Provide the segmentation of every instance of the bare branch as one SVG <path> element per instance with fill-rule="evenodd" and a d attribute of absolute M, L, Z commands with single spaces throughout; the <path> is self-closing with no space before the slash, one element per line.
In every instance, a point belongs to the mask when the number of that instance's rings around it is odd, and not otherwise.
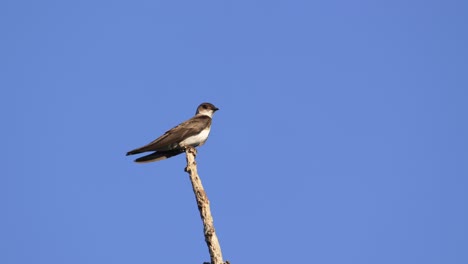
<path fill-rule="evenodd" d="M 197 152 L 195 148 L 187 148 L 186 151 L 187 166 L 184 170 L 189 173 L 194 193 L 196 198 L 197 204 L 203 224 L 204 230 L 205 241 L 206 241 L 211 259 L 211 264 L 224 264 L 221 249 L 215 230 L 213 223 L 213 219 L 211 213 L 210 207 L 210 203 L 207 196 L 197 172 L 197 168 L 195 159 Z"/>

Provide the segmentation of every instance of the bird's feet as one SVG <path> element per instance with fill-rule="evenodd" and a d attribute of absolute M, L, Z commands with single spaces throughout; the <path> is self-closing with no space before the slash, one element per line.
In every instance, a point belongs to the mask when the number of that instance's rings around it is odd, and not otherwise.
<path fill-rule="evenodd" d="M 185 152 L 191 152 L 195 157 L 197 154 L 197 150 L 196 148 L 191 146 L 188 146 L 184 148 Z"/>

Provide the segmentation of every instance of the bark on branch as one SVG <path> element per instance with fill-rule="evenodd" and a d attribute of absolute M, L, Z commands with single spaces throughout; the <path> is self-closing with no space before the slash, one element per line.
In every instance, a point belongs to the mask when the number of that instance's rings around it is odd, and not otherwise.
<path fill-rule="evenodd" d="M 195 159 L 197 152 L 195 148 L 187 148 L 186 151 L 187 166 L 184 170 L 189 174 L 193 189 L 196 199 L 201 218 L 203 223 L 205 240 L 206 241 L 211 259 L 211 264 L 229 264 L 229 262 L 224 263 L 221 250 L 218 239 L 216 235 L 210 208 L 210 203 L 207 196 L 197 172 L 197 168 Z"/>

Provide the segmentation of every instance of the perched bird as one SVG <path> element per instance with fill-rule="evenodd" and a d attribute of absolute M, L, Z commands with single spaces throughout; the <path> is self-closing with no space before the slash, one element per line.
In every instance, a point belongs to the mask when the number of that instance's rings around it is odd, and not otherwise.
<path fill-rule="evenodd" d="M 150 154 L 136 159 L 135 162 L 140 163 L 158 161 L 183 153 L 187 147 L 197 147 L 203 145 L 206 141 L 210 132 L 213 114 L 219 109 L 210 103 L 203 103 L 198 106 L 195 116 L 171 129 L 155 140 L 144 146 L 127 152 L 126 156 L 152 151 L 154 152 Z"/>

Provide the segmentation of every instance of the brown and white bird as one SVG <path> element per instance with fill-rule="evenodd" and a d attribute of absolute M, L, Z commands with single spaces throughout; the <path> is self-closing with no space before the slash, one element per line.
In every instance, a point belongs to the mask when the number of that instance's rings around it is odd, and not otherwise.
<path fill-rule="evenodd" d="M 203 103 L 198 106 L 195 116 L 171 129 L 155 140 L 144 146 L 127 152 L 126 156 L 150 151 L 154 152 L 150 154 L 137 159 L 134 161 L 140 163 L 158 161 L 183 153 L 187 147 L 197 147 L 203 145 L 206 141 L 210 132 L 213 114 L 219 109 L 210 103 Z"/>

